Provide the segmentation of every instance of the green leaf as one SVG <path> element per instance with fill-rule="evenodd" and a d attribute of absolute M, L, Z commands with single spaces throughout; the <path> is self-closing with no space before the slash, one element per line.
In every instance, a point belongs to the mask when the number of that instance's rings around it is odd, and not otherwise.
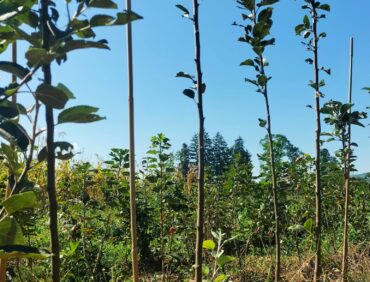
<path fill-rule="evenodd" d="M 226 256 L 221 256 L 216 259 L 217 264 L 219 267 L 223 267 L 226 264 L 231 262 L 235 260 L 235 257 L 224 255 Z"/>
<path fill-rule="evenodd" d="M 63 109 L 68 100 L 68 96 L 61 90 L 55 87 L 45 83 L 44 83 L 40 85 L 39 85 L 36 90 L 36 97 L 47 106 L 52 108 L 59 109 Z"/>
<path fill-rule="evenodd" d="M 89 123 L 99 121 L 105 119 L 105 118 L 95 114 L 98 110 L 98 108 L 84 105 L 79 105 L 81 106 L 76 106 L 66 109 L 59 114 L 58 117 L 58 122 L 59 124 L 72 122 L 73 123 Z"/>
<path fill-rule="evenodd" d="M 261 45 L 263 46 L 274 45 L 275 42 L 275 38 L 270 38 L 272 39 L 266 40 L 261 41 Z M 265 64 L 264 66 L 266 66 Z"/>
<path fill-rule="evenodd" d="M 24 151 L 28 148 L 30 138 L 28 136 L 26 131 L 22 126 L 11 121 L 5 121 L 0 124 L 0 136 L 12 144 L 13 143 L 14 143 L 23 151 Z"/>
<path fill-rule="evenodd" d="M 107 26 L 111 25 L 111 24 L 115 19 L 115 18 L 109 15 L 94 15 L 90 20 L 90 25 L 91 27 L 102 26 Z"/>
<path fill-rule="evenodd" d="M 310 27 L 310 21 L 308 16 L 306 14 L 303 19 L 304 27 L 307 29 L 311 28 Z"/>
<path fill-rule="evenodd" d="M 56 57 L 56 55 L 52 53 L 49 53 L 46 49 L 40 48 L 29 48 L 25 55 L 27 60 L 28 60 L 28 65 L 31 66 L 35 66 L 39 65 L 48 64 L 52 62 Z"/>
<path fill-rule="evenodd" d="M 39 19 L 38 14 L 32 11 L 27 11 L 24 13 L 22 13 L 16 16 L 16 20 L 28 25 L 32 28 L 37 28 L 37 27 L 39 23 Z"/>
<path fill-rule="evenodd" d="M 304 61 L 307 62 L 309 64 L 313 64 L 314 61 L 312 60 L 314 59 L 308 58 Z"/>
<path fill-rule="evenodd" d="M 39 162 L 45 161 L 47 158 L 47 151 L 46 146 L 42 148 L 39 152 L 37 158 Z"/>
<path fill-rule="evenodd" d="M 18 152 L 11 146 L 4 143 L 1 143 L 1 147 L 0 148 L 3 159 L 4 157 L 7 161 L 8 165 L 13 172 L 17 171 L 19 169 L 20 165 L 18 161 Z"/>
<path fill-rule="evenodd" d="M 259 4 L 257 5 L 260 6 L 272 5 L 280 1 L 278 0 L 264 0 Z"/>
<path fill-rule="evenodd" d="M 201 94 L 204 94 L 206 90 L 206 84 L 204 83 L 202 83 L 201 87 L 200 91 L 201 89 L 200 93 L 201 91 Z"/>
<path fill-rule="evenodd" d="M 258 119 L 259 123 L 260 128 L 261 127 L 265 127 L 267 123 L 267 121 L 263 119 L 258 118 L 260 119 Z"/>
<path fill-rule="evenodd" d="M 253 66 L 254 68 L 255 64 L 254 66 L 254 61 L 251 59 L 247 59 L 241 63 L 240 62 L 240 66 Z"/>
<path fill-rule="evenodd" d="M 256 80 L 248 79 L 250 78 L 245 78 L 245 81 L 255 85 L 258 86 L 258 84 Z"/>
<path fill-rule="evenodd" d="M 185 16 L 189 16 L 190 14 L 189 10 L 182 5 L 178 4 L 177 3 L 176 7 L 181 10 L 184 14 Z"/>
<path fill-rule="evenodd" d="M 54 142 L 54 153 L 56 158 L 62 160 L 66 160 L 71 159 L 74 155 L 72 151 L 74 147 L 73 146 L 73 145 L 68 142 L 60 141 L 56 141 L 58 142 Z M 47 159 L 47 148 L 45 145 L 39 152 L 37 157 L 39 162 L 41 162 Z"/>
<path fill-rule="evenodd" d="M 90 24 L 88 20 L 85 19 L 85 20 L 74 19 L 71 23 L 71 27 L 75 30 L 79 30 L 84 28 L 88 28 Z"/>
<path fill-rule="evenodd" d="M 214 282 L 223 282 L 226 278 L 227 280 L 228 276 L 224 274 L 222 274 L 218 275 L 215 279 Z"/>
<path fill-rule="evenodd" d="M 27 208 L 34 208 L 38 207 L 40 203 L 40 199 L 39 195 L 36 191 L 32 190 L 34 191 L 29 191 L 22 193 L 13 195 L 4 201 L 3 202 L 2 204 L 8 214 L 11 214 L 20 210 Z"/>
<path fill-rule="evenodd" d="M 29 69 L 23 67 L 16 63 L 11 62 L 1 61 L 0 64 L 0 70 L 6 72 L 10 73 L 16 76 L 21 79 L 22 79 L 29 73 Z"/>
<path fill-rule="evenodd" d="M 76 242 L 70 241 L 69 244 L 69 248 L 62 251 L 61 250 L 61 255 L 66 256 L 71 256 L 75 253 L 77 249 L 80 244 L 81 241 L 74 241 Z"/>
<path fill-rule="evenodd" d="M 77 40 L 70 40 L 66 42 L 64 46 L 57 50 L 60 51 L 58 52 L 65 53 L 70 52 L 78 49 L 93 48 L 101 49 L 105 49 L 109 50 L 111 49 L 107 46 L 107 42 L 104 40 L 97 41 Z"/>
<path fill-rule="evenodd" d="M 76 31 L 76 35 L 80 38 L 93 38 L 97 35 L 95 33 L 90 26 L 87 27 L 82 29 L 77 32 Z"/>
<path fill-rule="evenodd" d="M 296 35 L 301 35 L 301 33 L 305 30 L 305 26 L 304 24 L 300 24 L 296 26 L 295 29 Z"/>
<path fill-rule="evenodd" d="M 185 89 L 184 91 L 183 89 L 183 94 L 188 97 L 192 99 L 194 99 L 195 95 L 195 92 L 191 89 Z"/>
<path fill-rule="evenodd" d="M 313 220 L 314 219 L 311 218 L 307 219 L 303 226 L 304 226 L 304 229 L 309 232 L 311 231 L 313 224 Z"/>
<path fill-rule="evenodd" d="M 207 240 L 203 241 L 202 247 L 203 249 L 214 250 L 216 246 L 215 242 L 212 240 Z"/>
<path fill-rule="evenodd" d="M 15 6 L 16 5 L 10 5 L 7 3 L 1 3 L 0 8 L 0 22 L 3 21 L 5 21 L 15 16 L 23 10 L 23 7 L 19 5 Z"/>
<path fill-rule="evenodd" d="M 114 2 L 110 0 L 91 0 L 88 4 L 89 7 L 97 8 L 112 9 L 117 9 L 117 4 Z"/>
<path fill-rule="evenodd" d="M 59 83 L 57 86 L 58 89 L 64 92 L 64 93 L 68 98 L 69 99 L 75 99 L 75 98 L 74 94 L 64 85 L 65 84 Z"/>
<path fill-rule="evenodd" d="M 20 258 L 41 259 L 46 259 L 51 257 L 52 255 L 51 253 L 45 250 L 23 245 L 7 245 L 5 246 L 1 246 L 0 249 L 0 258 L 5 259 Z"/>
<path fill-rule="evenodd" d="M 322 4 L 317 8 L 323 10 L 330 12 L 331 8 L 330 10 L 330 5 L 326 4 Z"/>
<path fill-rule="evenodd" d="M 203 264 L 202 267 L 202 275 L 204 276 L 208 276 L 210 271 L 209 267 Z"/>
<path fill-rule="evenodd" d="M 270 34 L 270 30 L 271 26 L 269 25 L 267 25 L 263 22 L 258 22 L 253 28 L 253 36 L 257 38 L 262 39 L 268 35 Z"/>
<path fill-rule="evenodd" d="M 191 75 L 183 72 L 178 72 L 176 75 L 176 77 L 187 78 L 193 81 L 194 82 L 195 82 L 194 80 L 194 76 Z"/>
<path fill-rule="evenodd" d="M 143 19 L 143 17 L 139 15 L 134 12 L 130 11 L 123 11 L 125 12 L 117 13 L 116 18 L 111 24 L 112 25 L 124 25 L 130 22 L 132 22 L 138 20 Z"/>
<path fill-rule="evenodd" d="M 298 224 L 290 226 L 288 228 L 289 231 L 294 232 L 301 232 L 305 230 L 304 226 L 301 225 L 301 224 Z"/>
<path fill-rule="evenodd" d="M 123 25 L 136 20 L 142 19 L 142 17 L 134 12 L 130 11 L 123 11 L 125 12 L 117 13 L 116 18 L 109 15 L 95 15 L 91 18 L 90 22 L 90 26 L 93 27 L 102 26 Z"/>
<path fill-rule="evenodd" d="M 272 16 L 273 8 L 269 7 L 270 8 L 267 8 L 261 11 L 258 16 L 258 22 L 266 22 L 270 20 Z"/>
<path fill-rule="evenodd" d="M 238 3 L 242 5 L 247 9 L 250 11 L 253 11 L 255 7 L 255 0 L 238 0 Z"/>
<path fill-rule="evenodd" d="M 12 217 L 4 217 L 0 222 L 0 247 L 2 247 L 8 245 L 22 245 L 26 242 L 23 236 L 22 230 L 18 222 Z"/>
<path fill-rule="evenodd" d="M 0 103 L 0 117 L 3 117 L 11 119 L 17 117 L 19 114 L 19 112 L 17 104 L 4 100 L 6 101 L 4 101 Z"/>
<path fill-rule="evenodd" d="M 17 83 L 13 83 L 9 84 L 5 89 L 5 93 L 3 94 L 11 96 L 12 95 L 16 93 L 19 89 L 19 84 Z"/>
<path fill-rule="evenodd" d="M 269 79 L 265 76 L 267 75 L 262 74 L 258 76 L 258 84 L 261 86 L 265 86 L 268 80 Z"/>

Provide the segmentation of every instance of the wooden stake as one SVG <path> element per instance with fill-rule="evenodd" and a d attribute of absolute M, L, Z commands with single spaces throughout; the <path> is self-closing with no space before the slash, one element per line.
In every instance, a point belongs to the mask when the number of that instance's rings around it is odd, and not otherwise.
<path fill-rule="evenodd" d="M 134 126 L 134 106 L 133 83 L 133 73 L 132 38 L 132 27 L 130 22 L 126 25 L 127 35 L 127 45 L 128 67 L 128 93 L 129 115 L 129 144 L 130 180 L 130 211 L 131 233 L 131 244 L 132 266 L 132 277 L 134 282 L 138 282 L 139 280 L 138 258 L 137 241 L 137 233 L 136 210 L 136 197 L 135 174 L 135 149 Z M 127 11 L 131 11 L 131 0 L 126 0 L 126 7 Z"/>
<path fill-rule="evenodd" d="M 351 149 L 351 125 L 349 122 L 348 127 L 348 136 L 347 145 L 348 153 L 347 151 L 345 162 L 346 162 L 345 181 L 345 203 L 344 210 L 345 208 L 344 220 L 343 243 L 342 271 L 342 281 L 345 282 L 347 281 L 348 271 L 348 231 L 349 209 L 349 203 L 350 199 L 349 195 L 350 185 L 350 175 L 351 169 L 350 171 Z M 351 106 L 352 102 L 352 94 L 353 72 L 353 39 L 351 36 L 350 41 L 350 55 L 349 78 L 348 101 Z M 351 108 L 349 110 L 351 113 Z"/>

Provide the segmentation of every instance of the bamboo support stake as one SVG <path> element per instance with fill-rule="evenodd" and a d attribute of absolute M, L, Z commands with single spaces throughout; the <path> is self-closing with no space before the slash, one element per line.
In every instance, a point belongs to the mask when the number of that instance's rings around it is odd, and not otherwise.
<path fill-rule="evenodd" d="M 128 93 L 129 115 L 129 147 L 130 151 L 129 155 L 130 169 L 130 211 L 131 233 L 131 244 L 132 266 L 132 277 L 134 282 L 138 282 L 139 280 L 138 258 L 137 241 L 137 233 L 136 210 L 136 197 L 135 174 L 135 149 L 134 126 L 134 108 L 133 73 L 132 38 L 132 26 L 130 22 L 126 25 L 127 37 L 127 46 L 128 68 Z M 127 11 L 131 11 L 131 0 L 126 0 L 126 7 Z"/>
<path fill-rule="evenodd" d="M 348 126 L 348 130 L 347 151 L 345 162 L 346 162 L 345 181 L 345 210 L 344 219 L 343 242 L 343 246 L 342 269 L 342 281 L 345 282 L 347 281 L 348 269 L 348 231 L 349 209 L 349 204 L 350 198 L 349 194 L 350 186 L 350 175 L 351 169 L 350 171 L 351 149 L 351 125 L 349 122 Z M 352 102 L 352 95 L 353 73 L 353 39 L 351 36 L 350 41 L 350 55 L 349 78 L 348 101 L 351 106 Z M 351 111 L 351 108 L 348 110 Z"/>

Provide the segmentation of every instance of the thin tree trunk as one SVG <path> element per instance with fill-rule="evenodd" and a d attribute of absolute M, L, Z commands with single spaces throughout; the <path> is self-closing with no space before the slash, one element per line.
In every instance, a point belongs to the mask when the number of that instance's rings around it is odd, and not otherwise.
<path fill-rule="evenodd" d="M 54 124 L 53 109 L 46 105 L 46 119 L 47 135 L 46 139 L 47 153 L 47 188 L 49 200 L 49 212 L 50 220 L 49 225 L 51 236 L 51 249 L 53 254 L 52 259 L 52 282 L 60 282 L 60 249 L 58 237 L 58 228 L 57 209 L 58 209 L 56 196 L 55 177 L 55 166 L 54 143 Z M 43 41 L 43 49 L 49 50 L 50 46 L 49 44 L 50 32 L 48 26 L 48 13 L 49 1 L 45 0 L 41 0 L 41 17 Z M 51 74 L 51 65 L 48 64 L 43 65 L 44 83 L 51 84 L 52 77 Z"/>
<path fill-rule="evenodd" d="M 160 231 L 161 251 L 161 268 L 162 274 L 161 281 L 163 282 L 166 280 L 165 267 L 165 253 L 164 234 L 164 216 L 163 197 L 163 191 L 164 187 L 163 182 L 163 171 L 162 164 L 160 164 Z M 160 143 L 159 148 L 159 155 L 163 154 L 162 153 L 162 147 Z M 159 159 L 161 162 L 160 158 Z"/>
<path fill-rule="evenodd" d="M 267 127 L 269 143 L 270 150 L 271 174 L 272 181 L 273 199 L 274 208 L 275 224 L 275 281 L 280 281 L 280 275 L 281 265 L 280 256 L 281 258 L 280 249 L 281 251 L 280 242 L 280 238 L 279 209 L 278 204 L 276 172 L 275 163 L 274 150 L 273 143 L 273 139 L 271 131 L 271 122 L 269 102 L 267 91 L 267 85 L 266 85 L 264 97 L 265 97 L 267 116 Z"/>
<path fill-rule="evenodd" d="M 6 259 L 0 259 L 0 281 L 6 281 L 6 272 L 7 264 L 8 260 Z M 13 63 L 17 63 L 17 42 L 15 41 L 12 45 L 12 61 Z M 5 196 L 4 200 L 8 198 L 11 194 L 11 186 L 9 182 L 8 182 L 5 189 Z M 17 78 L 13 73 L 12 75 L 12 83 L 16 83 L 17 79 Z M 12 102 L 16 104 L 17 98 L 16 94 L 12 96 Z M 12 173 L 11 171 L 9 175 L 11 178 Z"/>
<path fill-rule="evenodd" d="M 127 31 L 127 45 L 128 67 L 128 93 L 129 115 L 129 147 L 130 151 L 129 155 L 130 169 L 130 212 L 131 234 L 131 246 L 132 268 L 132 274 L 133 282 L 138 282 L 139 280 L 138 252 L 137 245 L 137 233 L 136 210 L 136 199 L 135 170 L 135 148 L 134 125 L 134 106 L 133 83 L 133 73 L 132 38 L 132 27 L 130 22 L 126 25 Z M 126 9 L 131 12 L 131 0 L 126 0 Z"/>
<path fill-rule="evenodd" d="M 275 275 L 274 277 L 275 281 L 280 281 L 281 263 L 281 256 L 280 233 L 280 215 L 279 211 L 278 198 L 276 170 L 275 162 L 274 149 L 271 125 L 271 119 L 269 102 L 267 82 L 264 88 L 264 93 L 263 93 L 265 100 L 266 111 L 267 121 L 267 130 L 268 134 L 269 148 L 271 175 L 273 196 L 274 213 L 275 221 Z M 263 56 L 260 54 L 259 59 L 261 63 L 261 74 L 265 75 L 263 60 Z M 256 21 L 254 18 L 254 22 L 256 25 Z M 256 13 L 256 11 L 253 12 Z"/>
<path fill-rule="evenodd" d="M 346 282 L 348 277 L 348 231 L 349 209 L 349 204 L 350 198 L 349 194 L 350 186 L 350 174 L 351 168 L 350 170 L 351 148 L 351 123 L 348 124 L 348 129 L 347 152 L 345 160 L 346 164 L 345 179 L 345 205 L 344 207 L 345 211 L 344 220 L 343 243 L 343 247 L 342 270 L 342 282 Z M 351 36 L 350 43 L 350 56 L 349 79 L 349 87 L 348 102 L 351 106 L 352 102 L 352 90 L 353 58 L 353 39 Z"/>
<path fill-rule="evenodd" d="M 194 18 L 194 25 L 195 47 L 195 58 L 197 82 L 198 106 L 199 131 L 198 134 L 198 204 L 197 215 L 196 238 L 195 263 L 195 282 L 202 282 L 202 253 L 204 217 L 204 163 L 205 159 L 204 152 L 204 125 L 203 102 L 202 96 L 204 89 L 202 78 L 201 61 L 201 48 L 200 43 L 199 20 L 199 16 L 198 12 L 199 4 L 197 0 L 193 0 Z"/>
<path fill-rule="evenodd" d="M 316 120 L 315 143 L 315 172 L 316 176 L 315 183 L 316 210 L 315 231 L 315 245 L 316 251 L 315 262 L 314 277 L 314 281 L 320 281 L 321 269 L 321 217 L 322 209 L 321 204 L 321 173 L 320 169 L 321 164 L 320 157 L 321 145 L 320 141 L 321 131 L 320 106 L 320 97 L 321 95 L 319 89 L 319 75 L 318 52 L 318 46 L 317 23 L 317 12 L 315 6 L 315 1 L 313 1 L 312 9 L 313 29 L 313 38 L 314 65 L 314 72 L 315 94 L 315 104 Z"/>

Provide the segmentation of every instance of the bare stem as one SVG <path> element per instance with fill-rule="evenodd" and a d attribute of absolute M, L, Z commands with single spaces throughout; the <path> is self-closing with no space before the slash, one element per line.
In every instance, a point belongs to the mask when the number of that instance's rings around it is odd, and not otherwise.
<path fill-rule="evenodd" d="M 348 280 L 348 230 L 349 212 L 350 194 L 349 196 L 350 186 L 351 159 L 351 125 L 349 122 L 348 127 L 348 135 L 346 147 L 347 151 L 345 157 L 345 167 L 346 169 L 344 173 L 345 185 L 345 204 L 344 208 L 345 210 L 344 219 L 343 242 L 343 246 L 342 269 L 342 281 L 345 282 Z M 350 58 L 349 77 L 348 102 L 350 106 L 352 103 L 352 93 L 353 71 L 353 39 L 351 36 L 350 43 Z M 351 111 L 351 108 L 348 110 Z"/>
<path fill-rule="evenodd" d="M 193 0 L 194 18 L 193 20 L 194 24 L 195 50 L 195 61 L 197 81 L 198 111 L 199 126 L 198 139 L 198 187 L 197 214 L 196 237 L 195 262 L 195 282 L 202 282 L 202 245 L 203 241 L 204 213 L 204 158 L 205 160 L 204 151 L 204 125 L 203 102 L 203 83 L 201 65 L 201 47 L 200 43 L 199 20 L 199 14 L 198 12 L 199 4 L 197 0 Z"/>
<path fill-rule="evenodd" d="M 51 237 L 51 249 L 53 254 L 52 261 L 52 282 L 60 282 L 60 249 L 58 235 L 58 225 L 57 210 L 58 208 L 56 196 L 55 177 L 55 165 L 54 142 L 54 124 L 53 109 L 46 105 L 46 115 L 47 135 L 46 139 L 47 157 L 47 188 L 49 200 L 49 212 L 50 220 L 49 225 Z M 41 0 L 41 19 L 43 39 L 43 49 L 50 50 L 50 32 L 48 26 L 48 16 L 49 0 Z M 43 65 L 44 83 L 51 84 L 52 79 L 51 72 L 51 63 Z"/>
<path fill-rule="evenodd" d="M 313 31 L 313 42 L 314 64 L 314 72 L 315 94 L 315 104 L 316 120 L 315 143 L 315 173 L 316 177 L 315 184 L 316 206 L 315 234 L 315 242 L 316 254 L 315 258 L 314 281 L 316 282 L 320 280 L 321 272 L 321 225 L 322 227 L 321 218 L 322 209 L 321 198 L 321 162 L 320 158 L 321 148 L 320 138 L 321 134 L 320 102 L 319 75 L 318 52 L 318 44 L 317 23 L 318 17 L 315 5 L 316 1 L 312 0 L 312 9 Z"/>

